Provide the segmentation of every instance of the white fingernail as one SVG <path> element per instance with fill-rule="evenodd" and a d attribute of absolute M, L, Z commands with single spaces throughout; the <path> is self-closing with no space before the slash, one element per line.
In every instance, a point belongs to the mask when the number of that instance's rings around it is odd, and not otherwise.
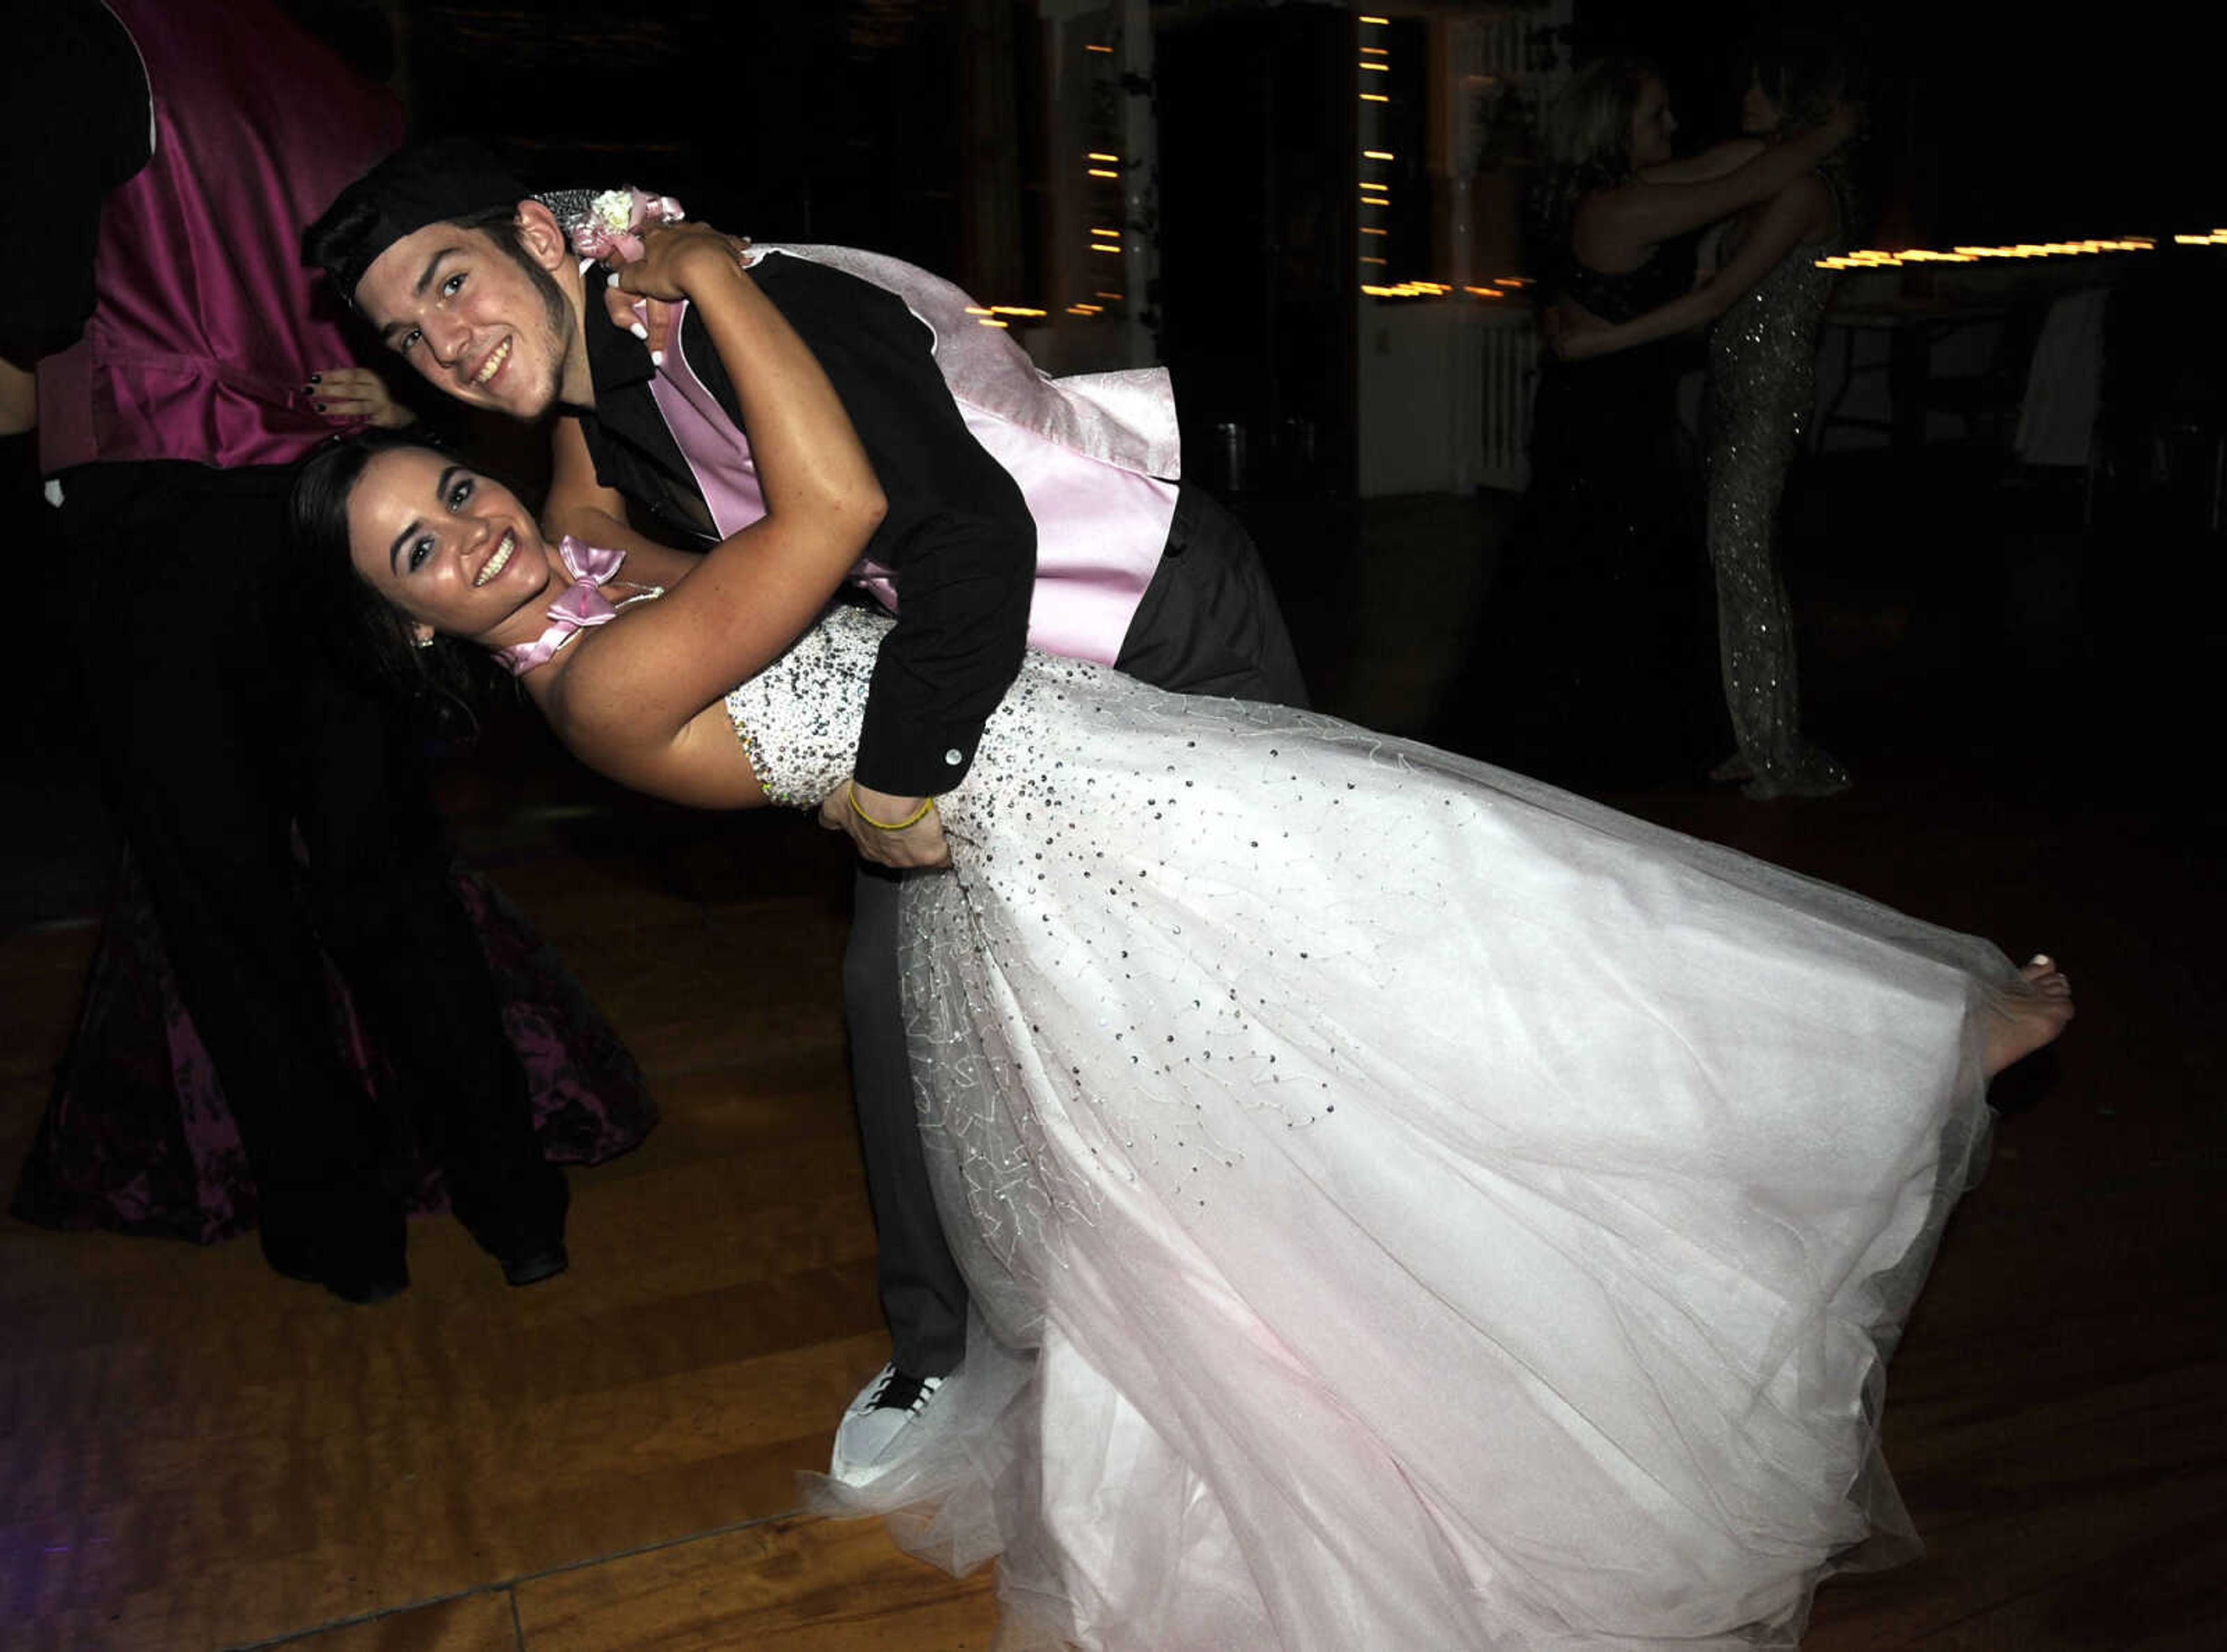
<path fill-rule="evenodd" d="M 636 338 L 646 341 L 648 337 L 648 328 L 641 323 L 638 322 L 632 324 L 629 329 Z"/>
<path fill-rule="evenodd" d="M 650 358 L 654 366 L 661 367 L 665 363 L 665 353 L 661 350 L 653 349 L 650 353 Z"/>
<path fill-rule="evenodd" d="M 614 271 L 607 274 L 607 286 L 614 288 L 619 286 L 620 277 L 618 272 Z"/>

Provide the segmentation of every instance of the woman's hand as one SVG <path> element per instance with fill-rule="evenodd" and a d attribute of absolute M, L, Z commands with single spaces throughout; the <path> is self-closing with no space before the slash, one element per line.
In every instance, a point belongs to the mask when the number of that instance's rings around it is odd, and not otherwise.
<path fill-rule="evenodd" d="M 400 429 L 417 422 L 414 411 L 394 399 L 382 376 L 374 370 L 345 366 L 313 373 L 303 392 L 311 398 L 314 410 L 333 424 L 363 424 L 386 429 Z"/>
<path fill-rule="evenodd" d="M 675 301 L 648 294 L 648 290 L 638 285 L 631 288 L 621 282 L 615 270 L 604 293 L 607 315 L 613 324 L 642 340 L 658 361 L 670 344 Z M 708 226 L 684 225 L 671 227 L 651 226 L 641 233 L 647 263 L 652 241 L 682 228 L 708 229 Z M 747 238 L 723 236 L 737 268 L 742 268 L 742 256 L 752 244 Z"/>
<path fill-rule="evenodd" d="M 1605 353 L 1610 330 L 1606 325 L 1576 306 L 1567 303 L 1555 303 L 1541 313 L 1540 324 L 1542 335 L 1550 351 L 1560 360 L 1571 361 L 1586 360 Z"/>
<path fill-rule="evenodd" d="M 1608 352 L 1608 328 L 1593 328 L 1563 332 L 1552 341 L 1554 353 L 1562 360 L 1574 362 L 1593 359 Z"/>
<path fill-rule="evenodd" d="M 640 233 L 644 249 L 641 258 L 622 264 L 609 276 L 609 286 L 627 294 L 670 303 L 692 297 L 692 287 L 743 269 L 739 252 L 749 245 L 704 224 L 691 220 L 671 226 L 652 226 Z"/>

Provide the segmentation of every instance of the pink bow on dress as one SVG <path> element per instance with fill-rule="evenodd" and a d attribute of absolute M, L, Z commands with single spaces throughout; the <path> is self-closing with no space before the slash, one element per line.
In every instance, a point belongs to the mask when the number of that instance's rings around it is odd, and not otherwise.
<path fill-rule="evenodd" d="M 548 628 L 532 643 L 508 646 L 495 651 L 498 660 L 515 676 L 520 676 L 551 660 L 575 631 L 606 623 L 619 612 L 599 589 L 616 574 L 624 560 L 625 552 L 591 546 L 567 534 L 558 545 L 558 558 L 575 581 L 547 609 Z"/>

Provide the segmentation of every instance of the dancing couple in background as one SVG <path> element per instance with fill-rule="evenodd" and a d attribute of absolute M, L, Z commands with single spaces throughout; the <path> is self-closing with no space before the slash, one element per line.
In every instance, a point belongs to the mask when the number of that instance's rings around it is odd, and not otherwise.
<path fill-rule="evenodd" d="M 1701 534 L 1715 577 L 1715 663 L 1736 748 L 1712 775 L 1742 781 L 1749 797 L 1821 797 L 1847 789 L 1847 771 L 1803 733 L 1792 613 L 1777 552 L 1778 504 L 1815 397 L 1815 347 L 1834 276 L 1816 261 L 1847 247 L 1854 213 L 1847 153 L 1856 117 L 1842 58 L 1813 39 L 1792 37 L 1755 50 L 1738 138 L 1681 161 L 1669 145 L 1675 127 L 1662 78 L 1647 63 L 1620 57 L 1581 68 L 1559 99 L 1547 130 L 1550 163 L 1532 202 L 1530 235 L 1550 309 L 1553 358 L 1541 370 L 1528 515 L 1503 597 L 1510 638 L 1540 626 L 1519 655 L 1548 689 L 1561 679 L 1581 720 L 1576 731 L 1547 726 L 1542 746 L 1573 739 L 1586 764 L 1586 730 L 1622 730 L 1626 747 L 1612 782 L 1699 769 L 1694 746 L 1722 724 L 1665 708 L 1701 708 L 1694 641 L 1710 629 L 1677 416 L 1682 334 L 1707 328 Z M 1514 711 L 1517 729 L 1544 714 Z"/>
<path fill-rule="evenodd" d="M 1882 1366 L 1986 1132 L 1988 1080 L 2058 1033 L 2071 1012 L 2062 973 L 1497 769 L 1285 706 L 1158 689 L 1101 660 L 1020 644 L 1058 606 L 1021 556 L 916 559 L 983 517 L 1055 557 L 1019 464 L 954 458 L 985 414 L 921 306 L 842 288 L 884 330 L 809 336 L 811 290 L 852 278 L 801 252 L 758 259 L 700 225 L 626 226 L 616 302 L 544 202 L 477 200 L 402 166 L 344 196 L 311 243 L 372 323 L 437 386 L 524 418 L 565 408 L 625 547 L 548 535 L 507 488 L 439 453 L 380 440 L 322 457 L 296 490 L 297 526 L 360 646 L 401 667 L 456 641 L 501 659 L 584 762 L 645 791 L 705 807 L 794 806 L 914 870 L 897 884 L 896 944 L 918 1153 L 968 1291 L 968 1345 L 881 1470 L 826 1494 L 838 1506 L 935 1513 L 909 1528 L 953 1561 L 998 1553 L 1009 1627 L 1096 1648 L 1790 1644 L 1819 1576 L 1889 1547 L 1901 1528 L 1877 1450 Z M 669 443 L 666 486 L 646 498 L 616 448 L 603 351 L 642 386 Z M 940 435 L 888 420 L 871 387 L 903 370 L 933 406 L 921 357 L 944 383 Z M 619 511 L 653 503 L 697 517 L 701 555 L 659 546 Z M 967 673 L 911 668 L 908 629 L 964 602 L 972 617 L 927 657 Z M 633 336 L 632 297 L 686 308 L 675 344 Z M 825 607 L 848 579 L 877 599 Z"/>

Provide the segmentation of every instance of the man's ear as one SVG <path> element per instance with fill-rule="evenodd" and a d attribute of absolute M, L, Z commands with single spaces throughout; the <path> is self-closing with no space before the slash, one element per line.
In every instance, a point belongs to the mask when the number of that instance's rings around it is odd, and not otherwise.
<path fill-rule="evenodd" d="M 568 266 L 571 257 L 568 239 L 546 204 L 529 198 L 518 203 L 515 222 L 520 243 L 543 268 L 552 272 Z"/>

